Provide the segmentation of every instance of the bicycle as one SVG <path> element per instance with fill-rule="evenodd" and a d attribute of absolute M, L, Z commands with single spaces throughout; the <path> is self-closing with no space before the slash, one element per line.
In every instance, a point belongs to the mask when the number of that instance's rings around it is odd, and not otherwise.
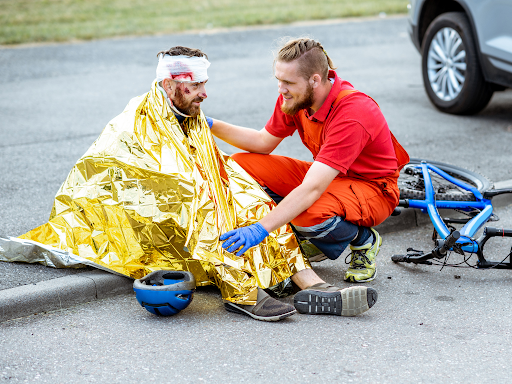
<path fill-rule="evenodd" d="M 445 163 L 414 158 L 403 169 L 399 178 L 400 200 L 399 205 L 394 214 L 400 214 L 400 208 L 416 208 L 428 214 L 434 227 L 433 239 L 435 247 L 428 253 L 409 248 L 406 255 L 394 255 L 390 258 L 397 263 L 403 262 L 407 263 L 449 266 L 464 266 L 483 269 L 495 268 L 502 269 L 512 269 L 512 248 L 502 261 L 488 261 L 484 255 L 484 246 L 491 237 L 512 237 L 512 229 L 500 229 L 492 227 L 485 227 L 480 237 L 474 238 L 475 234 L 489 221 L 498 221 L 497 216 L 493 213 L 492 198 L 505 193 L 512 193 L 512 189 L 493 189 L 492 183 L 484 177 L 471 171 Z M 448 209 L 463 213 L 466 217 L 460 218 L 442 218 L 438 209 Z M 455 264 L 449 264 L 448 259 L 451 251 L 463 255 L 463 260 Z M 476 253 L 478 259 L 475 265 L 470 264 L 469 259 Z M 463 228 L 457 229 L 453 224 L 461 224 Z"/>

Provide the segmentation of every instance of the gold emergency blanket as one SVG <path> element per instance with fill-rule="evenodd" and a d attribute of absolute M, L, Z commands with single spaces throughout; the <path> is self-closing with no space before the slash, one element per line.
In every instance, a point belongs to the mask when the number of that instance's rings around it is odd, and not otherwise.
<path fill-rule="evenodd" d="M 109 123 L 98 138 L 73 168 L 56 196 L 49 222 L 18 238 L 0 239 L 0 260 L 11 261 L 39 262 L 49 266 L 62 267 L 90 265 L 138 279 L 153 271 L 163 269 L 186 270 L 192 272 L 199 286 L 214 284 L 218 286 L 224 299 L 241 304 L 255 304 L 258 287 L 267 288 L 282 282 L 298 271 L 309 267 L 302 254 L 290 226 L 285 226 L 273 232 L 258 246 L 252 248 L 241 258 L 224 250 L 219 241 L 219 235 L 234 228 L 255 223 L 271 210 L 274 203 L 255 181 L 237 164 L 218 150 L 203 114 L 186 120 L 180 125 L 155 83 L 150 92 L 131 100 L 123 112 Z"/>

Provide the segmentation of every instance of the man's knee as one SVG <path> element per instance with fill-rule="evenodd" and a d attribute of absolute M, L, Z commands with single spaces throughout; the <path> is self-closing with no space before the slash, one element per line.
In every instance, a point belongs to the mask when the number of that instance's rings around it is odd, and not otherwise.
<path fill-rule="evenodd" d="M 294 225 L 295 230 L 302 236 L 307 239 L 315 239 L 322 242 L 330 243 L 347 242 L 352 240 L 357 236 L 359 227 L 351 222 L 346 221 L 341 217 L 335 216 L 326 220 L 321 223 L 309 226 L 302 226 Z"/>
<path fill-rule="evenodd" d="M 230 157 L 234 160 L 240 165 L 244 162 L 244 158 L 247 153 L 234 153 L 236 154 L 232 154 Z"/>
<path fill-rule="evenodd" d="M 304 227 L 321 226 L 322 224 L 335 217 L 343 217 L 343 212 L 337 212 L 331 207 L 327 207 L 324 205 L 317 204 L 313 204 L 313 205 L 294 218 L 291 222 L 294 226 Z"/>

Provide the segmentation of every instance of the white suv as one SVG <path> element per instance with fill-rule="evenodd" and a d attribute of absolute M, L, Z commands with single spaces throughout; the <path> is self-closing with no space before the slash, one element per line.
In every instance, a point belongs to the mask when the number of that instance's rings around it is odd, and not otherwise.
<path fill-rule="evenodd" d="M 441 111 L 454 114 L 473 114 L 479 112 L 488 104 L 493 92 L 512 87 L 512 0 L 409 0 L 409 35 L 422 56 L 422 71 L 425 89 L 432 103 Z"/>

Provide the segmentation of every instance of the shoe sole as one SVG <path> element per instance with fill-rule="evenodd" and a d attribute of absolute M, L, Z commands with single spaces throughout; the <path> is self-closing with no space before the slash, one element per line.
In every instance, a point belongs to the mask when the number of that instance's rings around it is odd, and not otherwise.
<path fill-rule="evenodd" d="M 226 302 L 224 305 L 226 310 L 230 312 L 246 315 L 251 317 L 257 320 L 271 322 L 278 321 L 293 315 L 298 311 L 295 309 L 289 312 L 282 314 L 273 316 L 269 316 L 265 317 L 256 315 L 244 309 L 239 307 L 232 303 Z"/>
<path fill-rule="evenodd" d="M 304 290 L 297 293 L 294 299 L 294 305 L 298 312 L 302 314 L 331 314 L 341 316 L 355 316 L 365 312 L 371 308 L 377 300 L 378 295 L 375 289 L 368 287 L 351 287 L 338 291 L 331 292 L 316 290 Z"/>
<path fill-rule="evenodd" d="M 344 281 L 348 282 L 357 283 L 364 283 L 369 282 L 373 280 L 377 277 L 377 270 L 374 275 L 371 278 L 363 280 L 357 280 L 352 276 L 347 279 L 348 278 L 344 278 Z"/>

